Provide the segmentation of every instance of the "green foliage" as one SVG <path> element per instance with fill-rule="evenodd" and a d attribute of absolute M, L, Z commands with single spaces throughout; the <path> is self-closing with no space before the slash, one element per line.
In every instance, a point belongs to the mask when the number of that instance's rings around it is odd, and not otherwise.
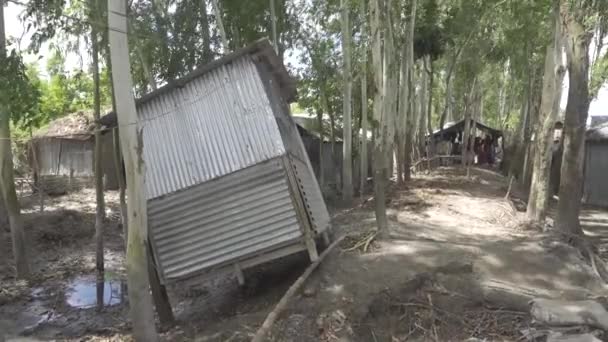
<path fill-rule="evenodd" d="M 40 93 L 33 82 L 31 81 L 26 68 L 21 57 L 14 49 L 5 56 L 0 52 L 0 105 L 3 110 L 7 110 L 13 123 L 25 127 L 30 127 L 38 124 L 39 101 Z"/>
<path fill-rule="evenodd" d="M 414 38 L 414 49 L 416 59 L 426 56 L 431 56 L 432 60 L 439 58 L 445 51 L 447 35 L 445 28 L 446 13 L 441 12 L 437 0 L 422 1 L 422 5 L 417 12 L 416 24 Z"/>
<path fill-rule="evenodd" d="M 608 54 L 605 54 L 602 58 L 595 63 L 591 72 L 590 96 L 592 99 L 597 97 L 599 91 L 602 87 L 608 80 Z"/>

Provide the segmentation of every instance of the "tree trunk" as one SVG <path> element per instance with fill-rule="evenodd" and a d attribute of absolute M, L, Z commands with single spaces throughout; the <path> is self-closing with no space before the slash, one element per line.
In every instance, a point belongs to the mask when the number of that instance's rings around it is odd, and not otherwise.
<path fill-rule="evenodd" d="M 343 138 L 342 191 L 343 200 L 347 203 L 351 202 L 353 198 L 352 169 L 352 90 L 351 67 L 351 32 L 349 18 L 349 8 L 347 0 L 341 0 L 341 8 L 342 16 L 341 20 L 342 32 L 343 68 Z"/>
<path fill-rule="evenodd" d="M 128 288 L 134 337 L 138 341 L 158 341 L 149 282 L 147 252 L 147 209 L 144 191 L 144 180 L 145 166 L 143 158 L 143 129 L 132 124 L 138 121 L 132 91 L 132 83 L 130 69 L 128 43 L 126 33 L 126 5 L 125 0 L 111 0 L 109 6 L 108 25 L 110 29 L 109 36 L 113 69 L 113 83 L 117 98 L 117 118 L 120 129 L 122 150 L 125 162 L 128 197 L 129 229 L 126 267 L 128 278 Z"/>
<path fill-rule="evenodd" d="M 120 128 L 116 127 L 112 129 L 112 134 L 113 152 L 115 167 L 117 175 L 116 175 L 119 187 L 119 198 L 121 222 L 122 227 L 125 250 L 127 249 L 128 225 L 128 217 L 125 193 L 126 189 L 126 185 L 123 160 L 120 148 L 119 129 Z M 112 111 L 117 114 L 116 103 L 116 93 L 113 84 L 113 71 L 111 57 L 110 59 L 109 45 L 106 46 L 107 52 L 107 64 L 109 73 L 110 85 L 112 100 Z"/>
<path fill-rule="evenodd" d="M 388 183 L 393 173 L 395 130 L 398 99 L 398 69 L 397 62 L 399 57 L 396 52 L 394 35 L 390 8 L 392 8 L 391 0 L 387 1 L 386 23 L 384 43 L 384 52 L 383 58 L 384 62 L 383 71 L 383 114 L 384 124 L 386 128 L 385 144 L 385 149 L 386 153 L 385 157 L 387 163 L 385 176 Z"/>
<path fill-rule="evenodd" d="M 415 126 L 414 115 L 416 106 L 415 102 L 414 75 L 414 33 L 416 18 L 417 4 L 418 0 L 411 0 L 411 10 L 408 23 L 405 47 L 406 51 L 405 58 L 407 62 L 407 80 L 403 80 L 409 83 L 407 99 L 408 99 L 408 112 L 406 118 L 406 125 L 404 133 L 404 180 L 411 180 L 411 173 L 410 169 L 411 165 L 413 140 L 415 132 Z"/>
<path fill-rule="evenodd" d="M 482 99 L 483 101 L 481 79 L 478 79 L 475 85 L 475 90 L 472 94 L 473 98 L 473 101 L 471 105 L 471 120 L 470 125 L 471 135 L 468 141 L 469 146 L 469 159 L 467 163 L 466 176 L 470 178 L 471 165 L 475 163 L 475 142 L 477 135 L 477 123 L 478 123 L 482 108 Z"/>
<path fill-rule="evenodd" d="M 218 0 L 212 0 L 212 5 L 216 21 L 216 23 L 218 30 L 220 34 L 223 51 L 225 53 L 229 51 L 230 50 L 228 41 L 223 21 L 221 8 L 219 6 Z"/>
<path fill-rule="evenodd" d="M 429 170 L 430 168 L 430 158 L 432 158 L 435 152 L 435 142 L 433 138 L 432 116 L 433 100 L 434 73 L 433 70 L 433 62 L 431 56 L 426 56 L 425 68 L 429 78 L 428 91 L 427 118 L 426 120 L 428 136 L 427 154 L 427 158 L 429 158 Z"/>
<path fill-rule="evenodd" d="M 409 110 L 409 73 L 407 59 L 406 60 L 407 51 L 406 44 L 404 44 L 403 51 L 403 56 L 399 58 L 400 62 L 399 93 L 398 114 L 397 119 L 398 119 L 396 136 L 397 154 L 397 184 L 402 186 L 404 182 L 405 166 L 405 135 Z"/>
<path fill-rule="evenodd" d="M 98 35 L 96 25 L 91 25 L 92 66 L 94 92 L 93 96 L 94 100 L 94 112 L 95 130 L 94 137 L 95 141 L 94 160 L 94 169 L 96 202 L 95 229 L 96 251 L 96 260 L 97 282 L 104 283 L 104 244 L 103 237 L 105 213 L 105 206 L 103 188 L 102 151 L 101 134 L 101 126 L 99 122 L 100 116 L 100 88 Z M 90 13 L 89 17 L 93 23 L 96 20 L 99 9 L 97 8 L 95 0 L 91 0 L 90 5 Z M 103 306 L 103 294 L 104 286 L 98 286 L 97 307 L 99 311 Z"/>
<path fill-rule="evenodd" d="M 279 54 L 279 49 L 277 33 L 276 17 L 275 4 L 275 0 L 269 0 L 270 2 L 270 11 L 271 19 L 272 33 L 272 37 L 273 43 L 275 50 L 276 53 Z"/>
<path fill-rule="evenodd" d="M 363 48 L 361 70 L 361 129 L 362 127 L 360 158 L 361 158 L 360 171 L 360 194 L 362 197 L 365 192 L 367 183 L 368 171 L 368 142 L 367 138 L 368 126 L 368 108 L 367 85 L 367 35 L 366 29 L 367 21 L 365 7 L 365 0 L 361 0 L 360 3 L 361 27 L 361 40 Z"/>
<path fill-rule="evenodd" d="M 0 166 L 0 188 L 9 220 L 11 231 L 12 246 L 16 269 L 16 277 L 19 279 L 27 279 L 30 275 L 30 269 L 27 256 L 25 242 L 25 237 L 20 210 L 20 205 L 17 197 L 14 183 L 13 166 L 10 132 L 10 112 L 0 104 L 0 158 L 2 158 L 2 162 Z M 4 10 L 2 2 L 0 0 L 0 59 L 6 58 L 6 41 L 4 25 Z"/>
<path fill-rule="evenodd" d="M 125 192 L 126 192 L 126 185 L 123 161 L 120 144 L 119 132 L 118 128 L 114 128 L 112 132 L 113 136 L 113 144 L 115 165 L 117 174 L 117 178 L 119 186 L 119 199 L 121 215 L 121 221 L 123 232 L 125 244 L 125 251 L 127 246 L 128 230 L 128 216 Z"/>
<path fill-rule="evenodd" d="M 386 172 L 386 130 L 383 109 L 383 94 L 385 89 L 383 87 L 383 63 L 381 34 L 382 26 L 382 14 L 381 12 L 383 0 L 370 0 L 370 27 L 372 35 L 371 39 L 372 45 L 371 49 L 372 53 L 372 65 L 375 85 L 374 90 L 373 114 L 375 123 L 374 128 L 375 133 L 374 146 L 374 178 L 375 210 L 376 218 L 379 234 L 382 236 L 388 236 L 388 222 L 386 214 L 386 196 L 385 192 Z"/>
<path fill-rule="evenodd" d="M 428 86 L 427 73 L 424 69 L 424 62 L 420 62 L 420 93 L 419 97 L 420 104 L 417 119 L 418 119 L 417 136 L 419 156 L 421 160 L 425 158 L 426 145 L 425 138 L 426 126 L 427 104 L 427 90 Z"/>
<path fill-rule="evenodd" d="M 323 148 L 324 143 L 323 120 L 323 110 L 319 110 L 317 113 L 317 119 L 319 127 L 319 181 L 319 185 L 323 191 L 325 187 L 324 172 Z"/>
<path fill-rule="evenodd" d="M 462 147 L 461 154 L 462 164 L 466 169 L 467 176 L 469 176 L 470 169 L 469 168 L 470 163 L 472 146 L 471 137 L 471 122 L 472 112 L 474 104 L 474 98 L 476 90 L 477 77 L 473 81 L 472 85 L 466 100 L 466 104 L 464 112 L 465 114 L 464 118 L 465 122 L 464 127 L 464 131 L 462 137 Z"/>
<path fill-rule="evenodd" d="M 538 110 L 537 101 L 539 92 L 536 90 L 537 76 L 536 68 L 532 68 L 530 71 L 531 75 L 528 85 L 528 99 L 527 110 L 524 122 L 523 131 L 523 144 L 522 148 L 523 150 L 524 160 L 521 180 L 520 181 L 521 185 L 527 190 L 529 190 L 529 185 L 531 169 L 531 151 L 532 153 L 531 144 L 532 133 L 536 124 L 536 118 Z"/>
<path fill-rule="evenodd" d="M 203 59 L 203 63 L 210 63 L 213 59 L 213 54 L 211 48 L 210 27 L 209 22 L 209 18 L 207 12 L 207 0 L 201 0 L 200 4 L 201 8 L 201 22 L 200 20 L 201 28 L 201 32 L 203 44 L 203 53 L 202 51 Z"/>
<path fill-rule="evenodd" d="M 548 209 L 549 187 L 554 129 L 555 122 L 558 114 L 564 70 L 562 64 L 561 34 L 559 8 L 559 2 L 554 3 L 554 20 L 552 28 L 554 35 L 553 41 L 547 48 L 543 81 L 543 87 L 538 129 L 536 133 L 534 162 L 531 186 L 526 215 L 529 219 L 538 222 L 544 222 Z"/>
<path fill-rule="evenodd" d="M 582 23 L 577 21 L 582 15 L 575 15 L 567 4 L 563 4 L 561 8 L 561 14 L 565 29 L 565 36 L 569 78 L 569 86 L 568 101 L 566 109 L 564 127 L 564 148 L 561 171 L 561 176 L 556 224 L 556 228 L 564 234 L 582 235 L 579 218 L 582 194 L 584 137 L 590 101 L 588 85 L 589 67 L 589 47 L 592 36 L 586 31 Z"/>

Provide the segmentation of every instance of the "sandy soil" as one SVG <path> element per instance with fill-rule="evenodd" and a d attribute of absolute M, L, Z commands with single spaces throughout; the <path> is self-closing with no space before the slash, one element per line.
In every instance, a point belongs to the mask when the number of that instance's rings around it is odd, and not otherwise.
<path fill-rule="evenodd" d="M 606 290 L 577 251 L 552 237 L 524 224 L 523 215 L 503 199 L 508 185 L 503 177 L 489 170 L 475 170 L 471 179 L 467 179 L 459 169 L 447 168 L 425 175 L 419 175 L 405 187 L 391 186 L 388 207 L 391 235 L 389 240 L 371 242 L 366 250 L 351 248 L 374 229 L 373 198 L 368 198 L 353 208 L 337 211 L 333 214 L 334 234 L 347 234 L 348 238 L 332 253 L 307 282 L 303 290 L 293 300 L 272 331 L 271 341 L 346 341 L 465 340 L 472 337 L 491 340 L 518 340 L 531 324 L 526 301 L 535 296 L 574 299 L 606 295 Z M 128 340 L 130 327 L 124 281 L 124 252 L 115 193 L 108 193 L 108 219 L 105 233 L 108 304 L 100 313 L 93 305 L 86 306 L 94 269 L 94 197 L 91 189 L 79 193 L 49 199 L 44 212 L 38 214 L 35 199 L 24 201 L 26 228 L 32 247 L 36 276 L 28 283 L 15 281 L 10 261 L 0 267 L 0 331 L 7 336 L 26 336 L 42 340 Z M 162 334 L 166 341 L 248 341 L 271 309 L 307 265 L 306 255 L 297 255 L 247 272 L 247 285 L 241 289 L 232 277 L 199 280 L 173 285 L 169 290 L 178 325 Z M 586 209 L 580 219 L 603 253 L 608 253 L 608 210 Z"/>

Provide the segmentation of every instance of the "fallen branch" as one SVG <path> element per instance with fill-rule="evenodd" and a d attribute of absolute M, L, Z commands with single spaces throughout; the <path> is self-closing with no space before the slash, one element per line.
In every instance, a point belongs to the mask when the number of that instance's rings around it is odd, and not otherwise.
<path fill-rule="evenodd" d="M 300 277 L 293 283 L 275 307 L 268 315 L 262 325 L 258 330 L 252 340 L 252 342 L 262 342 L 270 330 L 280 314 L 286 307 L 288 302 L 302 286 L 306 280 L 330 252 L 336 246 L 344 239 L 345 235 L 343 235 L 338 238 L 320 254 L 318 259 L 308 267 Z"/>

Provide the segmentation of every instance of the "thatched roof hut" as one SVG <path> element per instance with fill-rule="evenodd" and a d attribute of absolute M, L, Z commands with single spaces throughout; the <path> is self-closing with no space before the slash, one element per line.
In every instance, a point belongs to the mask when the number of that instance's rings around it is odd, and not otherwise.
<path fill-rule="evenodd" d="M 43 186 L 48 193 L 63 193 L 80 188 L 92 186 L 94 173 L 93 169 L 94 155 L 94 131 L 93 116 L 91 112 L 80 111 L 51 121 L 48 125 L 34 133 L 30 143 L 30 149 L 28 157 L 28 163 L 39 179 L 43 181 Z M 116 170 L 113 156 L 112 135 L 103 135 L 102 140 L 102 162 L 106 189 L 117 189 Z"/>

